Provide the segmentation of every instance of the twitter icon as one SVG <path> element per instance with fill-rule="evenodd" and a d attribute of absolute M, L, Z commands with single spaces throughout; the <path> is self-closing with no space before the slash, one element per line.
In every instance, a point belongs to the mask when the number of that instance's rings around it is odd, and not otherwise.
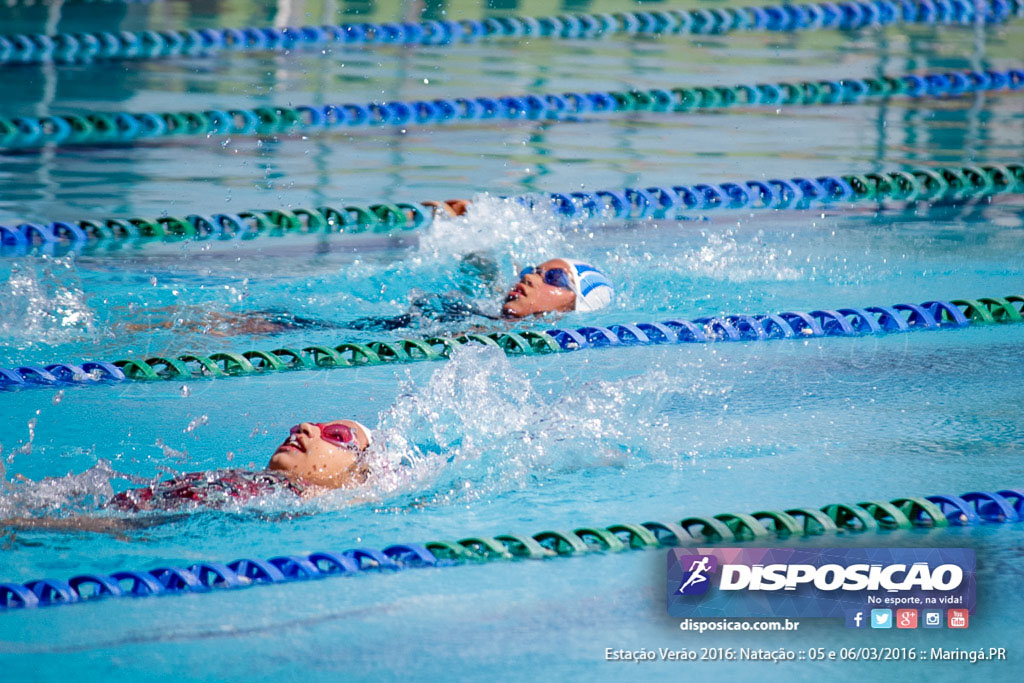
<path fill-rule="evenodd" d="M 888 629 L 892 628 L 892 609 L 873 609 L 871 612 L 871 627 L 877 629 Z"/>

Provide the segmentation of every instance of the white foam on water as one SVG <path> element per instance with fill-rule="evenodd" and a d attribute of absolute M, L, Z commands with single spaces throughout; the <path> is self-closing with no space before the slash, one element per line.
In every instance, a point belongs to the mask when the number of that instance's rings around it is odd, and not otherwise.
<path fill-rule="evenodd" d="M 7 480 L 2 462 L 0 464 L 0 518 L 46 516 L 59 517 L 70 516 L 94 511 L 113 495 L 112 479 L 124 476 L 113 470 L 107 460 L 100 459 L 94 466 L 78 474 L 70 473 L 61 477 L 48 477 L 35 481 L 19 476 Z"/>
<path fill-rule="evenodd" d="M 0 337 L 18 343 L 45 344 L 50 345 L 77 341 L 96 340 L 99 336 L 95 313 L 87 303 L 85 293 L 81 289 L 72 258 L 43 258 L 36 260 L 22 260 L 12 263 L 10 275 L 0 287 Z"/>
<path fill-rule="evenodd" d="M 433 260 L 479 252 L 501 255 L 513 261 L 526 265 L 564 255 L 567 249 L 567 242 L 558 220 L 548 212 L 541 209 L 529 209 L 514 202 L 487 195 L 479 195 L 474 197 L 465 214 L 458 217 L 438 216 L 420 239 L 417 257 Z"/>
<path fill-rule="evenodd" d="M 568 378 L 565 387 L 540 394 L 527 377 L 500 349 L 471 344 L 455 350 L 450 361 L 436 370 L 426 383 L 404 382 L 394 403 L 380 415 L 376 448 L 371 455 L 371 497 L 380 501 L 411 496 L 441 504 L 470 501 L 502 491 L 531 486 L 537 477 L 597 467 L 640 467 L 654 462 L 675 464 L 699 457 L 716 425 L 700 431 L 683 420 L 668 421 L 664 416 L 671 403 L 714 409 L 727 402 L 731 387 L 715 380 L 711 366 L 685 377 L 657 369 L 615 380 Z M 715 446 L 718 450 L 746 443 L 751 435 L 732 429 L 728 436 L 717 435 Z"/>

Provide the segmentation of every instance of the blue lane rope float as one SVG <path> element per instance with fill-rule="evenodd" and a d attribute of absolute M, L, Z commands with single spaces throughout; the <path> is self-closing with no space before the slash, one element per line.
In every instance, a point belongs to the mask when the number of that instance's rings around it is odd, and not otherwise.
<path fill-rule="evenodd" d="M 0 7 L 7 7 L 12 8 L 21 7 L 44 6 L 59 4 L 63 6 L 74 5 L 107 5 L 130 4 L 155 4 L 164 0 L 0 0 Z"/>
<path fill-rule="evenodd" d="M 433 20 L 418 22 L 367 22 L 332 25 L 276 28 L 272 27 L 219 28 L 154 31 L 0 35 L 0 64 L 66 63 L 110 59 L 157 59 L 183 56 L 204 57 L 224 52 L 278 51 L 360 45 L 442 45 L 488 41 L 498 39 L 597 39 L 612 35 L 722 34 L 737 31 L 786 31 L 831 29 L 848 30 L 904 23 L 937 24 L 999 23 L 1022 13 L 1022 0 L 864 0 L 843 2 L 820 2 L 731 8 L 676 9 L 579 14 L 539 17 L 516 16 L 458 20 Z"/>
<path fill-rule="evenodd" d="M 894 201 L 917 202 L 956 201 L 1024 191 L 1024 164 L 1014 164 L 954 167 L 920 167 L 891 172 L 759 180 L 559 193 L 545 193 L 506 198 L 529 207 L 550 207 L 558 217 L 574 221 L 681 217 L 688 213 L 727 209 L 798 209 L 831 204 Z M 13 256 L 29 254 L 38 245 L 41 253 L 56 253 L 58 247 L 79 250 L 88 244 L 127 240 L 248 239 L 263 235 L 280 235 L 304 233 L 382 233 L 417 229 L 431 224 L 434 215 L 407 201 L 359 206 L 251 210 L 233 214 L 163 216 L 158 218 L 86 219 L 0 225 L 0 253 Z M 439 202 L 422 202 L 425 207 Z"/>
<path fill-rule="evenodd" d="M 1024 164 L 1012 163 L 979 167 L 922 167 L 890 172 L 750 181 L 632 188 L 616 191 L 557 193 L 540 193 L 510 198 L 527 207 L 548 207 L 561 217 L 569 220 L 662 218 L 721 209 L 800 209 L 837 203 L 879 202 L 889 200 L 908 202 L 958 201 L 1004 193 L 1018 193 L 1024 190 Z"/>
<path fill-rule="evenodd" d="M 447 359 L 457 346 L 477 343 L 501 349 L 510 356 L 539 355 L 592 348 L 660 345 L 665 344 L 757 341 L 867 335 L 966 327 L 981 324 L 1024 322 L 1024 295 L 975 299 L 933 300 L 918 304 L 831 309 L 763 315 L 722 315 L 694 319 L 548 330 L 544 332 L 526 331 L 366 342 L 362 343 L 345 342 L 333 347 L 320 345 L 262 351 L 218 352 L 207 356 L 195 354 L 118 360 L 113 362 L 60 363 L 43 366 L 29 365 L 0 369 L 0 390 L 16 390 L 41 387 L 92 386 L 130 381 L 179 381 L 265 374 L 269 372 L 356 367 Z"/>
<path fill-rule="evenodd" d="M 167 112 L 87 112 L 39 117 L 0 117 L 0 149 L 26 149 L 57 145 L 109 145 L 156 139 L 301 133 L 361 127 L 438 125 L 452 122 L 510 120 L 576 120 L 580 117 L 615 116 L 634 112 L 681 113 L 732 107 L 850 105 L 868 101 L 898 98 L 964 97 L 983 92 L 1018 91 L 1024 88 L 1024 69 L 1012 68 L 1003 70 L 967 71 L 779 83 L 553 93 L 333 104 Z"/>
<path fill-rule="evenodd" d="M 141 597 L 208 592 L 212 590 L 355 575 L 369 571 L 390 571 L 418 567 L 439 567 L 500 560 L 541 559 L 608 552 L 783 539 L 794 536 L 874 532 L 922 528 L 1017 523 L 1024 520 L 1024 490 L 1009 488 L 993 492 L 973 491 L 957 496 L 900 497 L 887 501 L 830 504 L 817 509 L 811 507 L 686 517 L 677 522 L 616 523 L 606 526 L 583 526 L 569 530 L 548 530 L 530 535 L 471 536 L 457 541 L 434 541 L 421 544 L 395 544 L 380 550 L 368 548 L 283 555 L 264 560 L 243 558 L 228 563 L 200 562 L 185 568 L 167 566 L 145 571 L 122 570 L 108 574 L 80 574 L 65 580 L 47 578 L 20 583 L 0 583 L 0 610 L 65 605 L 111 597 Z"/>

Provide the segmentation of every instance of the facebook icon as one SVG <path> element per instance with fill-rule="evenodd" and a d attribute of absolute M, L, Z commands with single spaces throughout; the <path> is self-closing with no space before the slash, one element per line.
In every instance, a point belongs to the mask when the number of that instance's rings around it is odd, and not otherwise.
<path fill-rule="evenodd" d="M 865 610 L 848 610 L 846 613 L 846 627 L 851 628 L 864 628 L 866 621 Z"/>

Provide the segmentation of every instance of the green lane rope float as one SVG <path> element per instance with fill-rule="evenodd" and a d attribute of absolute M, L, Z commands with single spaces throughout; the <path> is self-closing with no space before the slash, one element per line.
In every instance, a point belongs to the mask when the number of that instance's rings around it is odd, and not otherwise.
<path fill-rule="evenodd" d="M 182 381 L 233 376 L 247 376 L 282 371 L 359 367 L 447 359 L 457 346 L 476 343 L 501 349 L 510 356 L 540 355 L 592 348 L 728 341 L 759 341 L 836 336 L 855 336 L 963 327 L 984 324 L 1024 322 L 1024 295 L 1001 296 L 858 308 L 826 309 L 755 316 L 729 315 L 684 320 L 547 330 L 543 332 L 526 331 L 355 343 L 345 342 L 333 347 L 320 345 L 264 351 L 220 352 L 207 356 L 195 354 L 118 360 L 113 362 L 91 361 L 79 364 L 59 363 L 43 366 L 26 365 L 0 369 L 0 390 L 91 385 L 132 381 Z"/>
<path fill-rule="evenodd" d="M 528 207 L 547 206 L 564 219 L 576 221 L 615 219 L 664 218 L 721 209 L 799 209 L 835 203 L 879 202 L 886 200 L 913 202 L 956 201 L 1024 191 L 1024 164 L 1014 164 L 959 167 L 923 167 L 891 172 L 729 182 L 565 193 L 544 193 L 507 198 Z M 304 233 L 381 233 L 416 229 L 432 223 L 433 212 L 411 203 L 399 202 L 359 206 L 301 208 L 245 211 L 235 214 L 164 216 L 158 218 L 90 219 L 0 225 L 0 254 L 25 255 L 39 246 L 40 253 L 56 253 L 58 249 L 78 250 L 89 244 L 121 240 L 246 239 L 262 235 L 280 235 Z M 423 202 L 421 206 L 466 204 L 461 199 L 448 202 Z"/>
<path fill-rule="evenodd" d="M 375 45 L 443 45 L 509 38 L 521 40 L 546 39 L 598 39 L 611 35 L 719 34 L 740 31 L 849 30 L 902 23 L 939 24 L 999 23 L 1022 12 L 1021 0 L 857 0 L 846 2 L 822 2 L 714 9 L 630 11 L 617 13 L 574 14 L 544 17 L 509 16 L 478 20 L 364 23 L 279 28 L 260 27 L 182 30 L 0 35 L 0 64 L 71 63 L 107 59 L 156 59 L 174 57 L 205 57 L 225 52 L 290 51 L 301 49 Z"/>
<path fill-rule="evenodd" d="M 395 544 L 381 550 L 365 548 L 277 556 L 266 560 L 242 558 L 229 563 L 203 562 L 184 568 L 168 566 L 146 571 L 119 570 L 109 575 L 81 574 L 66 580 L 47 578 L 20 583 L 0 583 L 0 610 L 65 605 L 110 597 L 139 597 L 207 592 L 218 589 L 356 575 L 364 572 L 512 560 L 541 559 L 602 553 L 743 542 L 773 542 L 791 537 L 974 525 L 1018 523 L 1024 519 L 1024 491 L 1010 488 L 993 492 L 973 491 L 958 495 L 940 495 L 830 504 L 825 506 L 686 517 L 676 522 L 617 523 L 606 526 L 583 526 L 570 530 L 546 530 L 530 535 L 471 536 L 457 541 L 433 541 L 421 544 Z"/>
<path fill-rule="evenodd" d="M 424 126 L 454 122 L 528 119 L 573 120 L 579 117 L 611 116 L 640 111 L 678 113 L 733 107 L 846 105 L 893 98 L 964 97 L 981 92 L 1019 91 L 1024 87 L 1024 69 L 972 71 L 765 84 L 553 93 L 491 97 L 447 98 L 287 107 L 265 106 L 249 109 L 166 112 L 95 112 L 37 117 L 0 118 L 0 148 L 19 149 L 59 145 L 84 145 L 123 144 L 137 141 L 169 138 L 280 134 L 377 126 Z"/>

